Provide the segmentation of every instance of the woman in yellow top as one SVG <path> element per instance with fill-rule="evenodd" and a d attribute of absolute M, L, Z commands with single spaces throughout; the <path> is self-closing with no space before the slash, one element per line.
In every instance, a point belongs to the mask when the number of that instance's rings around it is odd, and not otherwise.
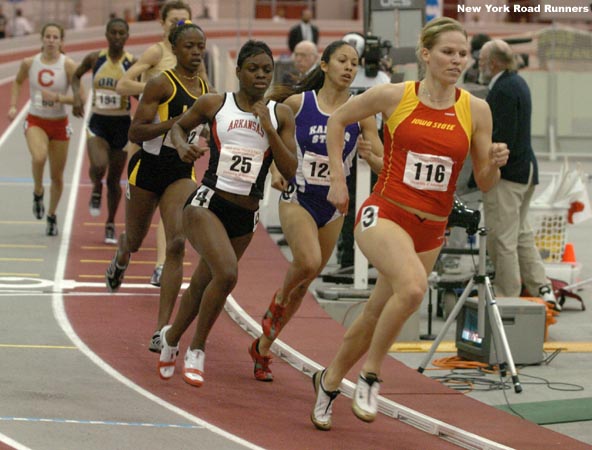
<path fill-rule="evenodd" d="M 126 227 L 119 239 L 116 253 L 106 272 L 107 289 L 112 292 L 120 287 L 132 253 L 138 250 L 149 230 L 154 212 L 158 206 L 166 233 L 167 253 L 165 265 L 165 275 L 169 277 L 160 290 L 160 302 L 157 326 L 158 331 L 167 324 L 171 316 L 182 282 L 185 239 L 182 226 L 183 205 L 190 194 L 197 188 L 193 163 L 181 161 L 171 141 L 170 129 L 179 117 L 202 95 L 208 92 L 208 86 L 198 75 L 207 39 L 202 29 L 188 20 L 172 29 L 169 37 L 177 58 L 176 68 L 168 70 L 149 80 L 130 128 L 129 137 L 134 142 L 142 144 L 142 149 L 132 156 L 128 165 L 128 184 L 126 196 Z M 160 332 L 156 331 L 150 341 L 149 350 L 160 353 Z M 191 142 L 198 142 L 201 127 L 191 135 Z"/>

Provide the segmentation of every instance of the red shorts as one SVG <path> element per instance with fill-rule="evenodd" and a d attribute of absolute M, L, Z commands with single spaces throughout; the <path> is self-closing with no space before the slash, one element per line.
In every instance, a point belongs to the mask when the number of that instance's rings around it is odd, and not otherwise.
<path fill-rule="evenodd" d="M 376 225 L 378 218 L 382 218 L 394 222 L 406 231 L 413 240 L 415 251 L 421 253 L 441 247 L 444 242 L 447 221 L 437 221 L 421 218 L 415 214 L 408 211 L 389 201 L 383 197 L 376 194 L 372 193 L 364 203 L 358 212 L 356 219 L 356 226 L 360 223 L 363 230 Z"/>
<path fill-rule="evenodd" d="M 49 140 L 68 141 L 72 133 L 67 117 L 56 119 L 48 119 L 33 115 L 28 114 L 24 124 L 25 133 L 30 127 L 39 127 L 48 135 Z"/>

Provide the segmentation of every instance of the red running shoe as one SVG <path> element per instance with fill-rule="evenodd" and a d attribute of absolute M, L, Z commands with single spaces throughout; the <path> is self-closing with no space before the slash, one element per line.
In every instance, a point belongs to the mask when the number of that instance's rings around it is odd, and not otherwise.
<path fill-rule="evenodd" d="M 248 351 L 254 363 L 254 376 L 258 381 L 269 382 L 273 381 L 273 375 L 269 367 L 271 363 L 272 357 L 270 356 L 263 356 L 259 354 L 257 348 L 259 339 L 255 339 L 252 343 L 248 349 Z"/>
<path fill-rule="evenodd" d="M 262 327 L 264 335 L 271 340 L 274 340 L 279 334 L 282 328 L 284 320 L 285 307 L 281 306 L 276 303 L 276 297 L 279 291 L 273 294 L 271 303 L 268 309 L 264 315 L 262 321 Z"/>

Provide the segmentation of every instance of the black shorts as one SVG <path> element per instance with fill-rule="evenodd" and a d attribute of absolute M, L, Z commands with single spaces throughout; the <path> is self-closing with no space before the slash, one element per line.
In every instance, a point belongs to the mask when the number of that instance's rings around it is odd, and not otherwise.
<path fill-rule="evenodd" d="M 128 139 L 128 133 L 132 119 L 128 115 L 118 116 L 111 116 L 96 114 L 96 113 L 91 116 L 88 126 L 88 130 L 93 135 L 105 139 L 112 149 L 123 149 L 127 143 Z"/>
<path fill-rule="evenodd" d="M 187 178 L 195 180 L 194 168 L 193 164 L 184 162 L 180 159 L 176 150 L 167 148 L 162 148 L 159 155 L 155 155 L 148 153 L 142 149 L 136 152 L 131 158 L 128 165 L 128 181 L 129 185 L 135 186 L 155 193 L 161 196 L 169 185 L 180 179 Z"/>
<path fill-rule="evenodd" d="M 243 236 L 255 232 L 259 219 L 259 210 L 254 211 L 243 208 L 227 200 L 219 195 L 212 189 L 202 184 L 198 189 L 189 196 L 185 204 L 185 208 L 189 205 L 197 207 L 207 208 L 217 216 L 224 226 L 229 238 L 234 238 Z"/>

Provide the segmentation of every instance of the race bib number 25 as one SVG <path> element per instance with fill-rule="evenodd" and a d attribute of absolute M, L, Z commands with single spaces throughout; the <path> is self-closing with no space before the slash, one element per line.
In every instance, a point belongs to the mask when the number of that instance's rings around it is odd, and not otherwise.
<path fill-rule="evenodd" d="M 218 164 L 217 175 L 250 183 L 255 183 L 262 166 L 264 156 L 264 152 L 258 149 L 253 149 L 230 145 L 222 145 Z"/>

